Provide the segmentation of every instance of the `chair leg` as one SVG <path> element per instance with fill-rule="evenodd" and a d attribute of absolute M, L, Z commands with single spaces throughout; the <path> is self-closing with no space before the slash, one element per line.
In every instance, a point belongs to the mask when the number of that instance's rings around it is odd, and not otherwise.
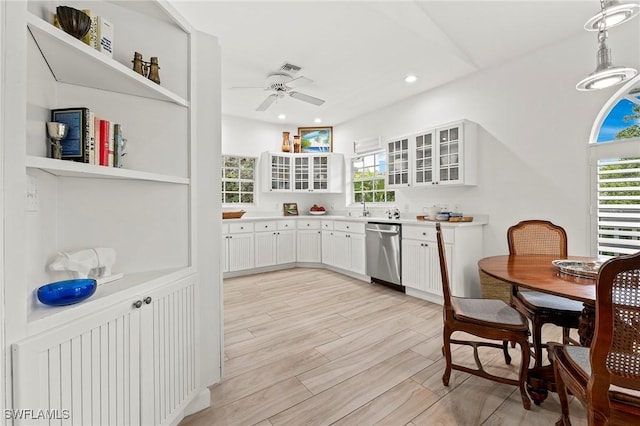
<path fill-rule="evenodd" d="M 563 327 L 562 332 L 562 338 L 563 338 L 562 342 L 564 345 L 568 345 L 571 343 L 570 334 L 570 328 L 566 327 Z"/>
<path fill-rule="evenodd" d="M 526 383 L 526 378 L 528 373 L 528 369 L 530 360 L 530 352 L 528 338 L 526 338 L 518 342 L 520 346 L 521 352 L 521 364 L 519 374 L 519 387 L 523 404 L 524 410 L 530 410 L 531 406 L 531 401 L 529 398 L 525 387 Z"/>
<path fill-rule="evenodd" d="M 443 372 L 442 381 L 444 386 L 448 386 L 450 378 L 452 367 L 451 344 L 450 340 L 452 332 L 445 326 L 443 330 L 443 350 L 446 364 L 444 374 Z"/>
<path fill-rule="evenodd" d="M 571 426 L 568 404 L 568 395 L 566 387 L 558 371 L 557 367 L 554 367 L 554 373 L 556 389 L 560 402 L 561 406 L 561 418 L 554 424 L 557 426 Z"/>
<path fill-rule="evenodd" d="M 508 341 L 504 340 L 506 341 L 503 341 L 503 351 L 505 359 L 505 363 L 508 365 L 512 364 L 511 363 L 511 358 L 508 351 Z"/>

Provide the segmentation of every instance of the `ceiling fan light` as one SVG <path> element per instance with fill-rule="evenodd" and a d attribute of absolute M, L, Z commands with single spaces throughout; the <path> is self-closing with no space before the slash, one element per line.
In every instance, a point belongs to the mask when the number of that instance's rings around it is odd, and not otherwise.
<path fill-rule="evenodd" d="M 584 27 L 587 31 L 597 31 L 599 30 L 604 18 L 604 28 L 610 28 L 623 23 L 637 16 L 640 12 L 640 5 L 635 3 L 621 3 L 616 0 L 612 0 L 605 2 L 604 10 L 591 17 L 585 24 Z"/>

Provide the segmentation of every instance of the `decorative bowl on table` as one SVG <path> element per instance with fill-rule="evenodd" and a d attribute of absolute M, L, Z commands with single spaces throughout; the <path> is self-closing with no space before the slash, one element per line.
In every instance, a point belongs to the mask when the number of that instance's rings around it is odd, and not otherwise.
<path fill-rule="evenodd" d="M 96 279 L 86 278 L 81 279 L 74 279 L 55 282 L 39 287 L 37 291 L 37 297 L 40 302 L 47 305 L 56 306 L 63 306 L 78 303 L 88 298 L 94 294 L 97 287 Z"/>
<path fill-rule="evenodd" d="M 57 6 L 56 11 L 58 21 L 62 29 L 67 33 L 78 39 L 82 39 L 86 35 L 90 28 L 91 24 L 91 19 L 87 14 L 80 10 L 66 6 Z"/>

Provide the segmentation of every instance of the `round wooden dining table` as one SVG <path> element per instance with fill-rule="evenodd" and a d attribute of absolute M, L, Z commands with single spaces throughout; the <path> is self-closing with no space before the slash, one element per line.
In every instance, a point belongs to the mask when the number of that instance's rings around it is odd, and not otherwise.
<path fill-rule="evenodd" d="M 595 320 L 595 279 L 579 277 L 562 273 L 552 264 L 552 260 L 559 260 L 558 256 L 534 255 L 502 255 L 483 258 L 478 263 L 479 269 L 490 276 L 522 289 L 528 289 L 564 297 L 583 302 L 584 308 L 582 312 L 578 332 L 581 344 L 589 347 L 594 332 Z M 536 404 L 540 404 L 546 398 L 548 389 L 555 391 L 553 372 L 552 366 L 546 366 L 530 368 L 527 380 L 529 393 Z M 592 261 L 594 258 L 570 256 L 565 259 L 571 260 Z"/>

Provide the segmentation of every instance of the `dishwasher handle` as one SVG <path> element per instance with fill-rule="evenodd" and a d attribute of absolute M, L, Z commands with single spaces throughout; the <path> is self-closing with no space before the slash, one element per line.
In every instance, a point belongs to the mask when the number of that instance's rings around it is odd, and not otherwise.
<path fill-rule="evenodd" d="M 381 233 L 386 234 L 392 234 L 396 235 L 400 233 L 399 232 L 398 230 L 384 230 L 372 228 L 365 228 L 366 231 Z"/>

